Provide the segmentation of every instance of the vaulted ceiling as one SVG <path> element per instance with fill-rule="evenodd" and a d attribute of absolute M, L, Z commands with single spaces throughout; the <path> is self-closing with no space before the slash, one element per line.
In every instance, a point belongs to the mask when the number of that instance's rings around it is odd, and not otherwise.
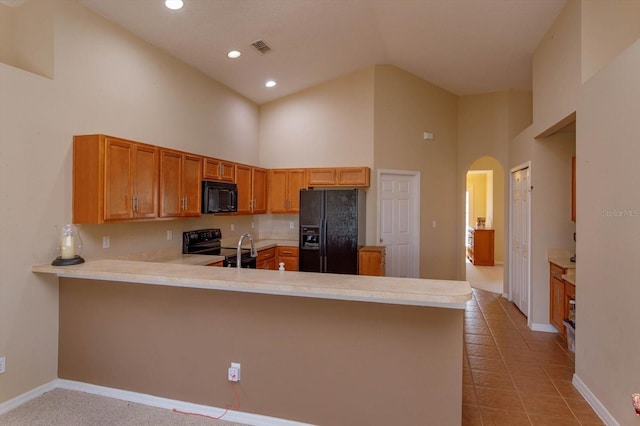
<path fill-rule="evenodd" d="M 185 0 L 182 10 L 172 11 L 164 7 L 164 0 L 79 0 L 82 4 L 256 102 L 261 104 L 373 64 L 393 64 L 451 92 L 461 95 L 513 89 L 531 89 L 532 53 L 565 4 L 567 0 Z M 259 52 L 250 44 L 261 39 L 272 49 L 265 55 Z M 234 49 L 243 53 L 239 59 L 227 59 L 227 52 Z M 275 88 L 266 88 L 264 82 L 270 78 L 278 82 Z"/>

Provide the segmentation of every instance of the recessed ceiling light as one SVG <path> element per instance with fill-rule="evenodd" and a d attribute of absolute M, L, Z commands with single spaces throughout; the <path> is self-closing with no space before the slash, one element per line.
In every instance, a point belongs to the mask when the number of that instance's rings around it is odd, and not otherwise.
<path fill-rule="evenodd" d="M 228 52 L 227 56 L 232 59 L 235 59 L 241 56 L 241 52 L 234 50 Z"/>
<path fill-rule="evenodd" d="M 170 9 L 173 10 L 178 10 L 182 8 L 184 4 L 183 5 L 183 0 L 165 0 L 165 6 Z"/>
<path fill-rule="evenodd" d="M 265 85 L 266 87 L 271 88 L 275 86 L 276 86 L 277 82 L 273 80 L 270 80 L 265 83 Z"/>

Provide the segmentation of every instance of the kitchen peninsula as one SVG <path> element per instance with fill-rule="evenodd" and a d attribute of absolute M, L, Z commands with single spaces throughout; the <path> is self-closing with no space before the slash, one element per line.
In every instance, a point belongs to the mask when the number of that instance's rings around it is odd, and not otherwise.
<path fill-rule="evenodd" d="M 206 267 L 177 262 L 165 263 L 102 259 L 68 267 L 36 266 L 31 269 L 47 281 L 58 276 L 60 301 L 59 326 L 59 378 L 222 408 L 233 399 L 225 374 L 230 362 L 242 362 L 242 379 L 238 387 L 243 412 L 315 424 L 420 424 L 426 419 L 435 424 L 461 424 L 462 377 L 462 344 L 464 305 L 472 296 L 468 282 Z"/>

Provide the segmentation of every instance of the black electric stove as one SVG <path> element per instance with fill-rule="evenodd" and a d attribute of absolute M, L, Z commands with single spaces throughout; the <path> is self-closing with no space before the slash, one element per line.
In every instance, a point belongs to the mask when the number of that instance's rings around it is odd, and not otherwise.
<path fill-rule="evenodd" d="M 223 264 L 224 267 L 237 267 L 237 249 L 222 247 L 221 242 L 222 237 L 221 230 L 216 228 L 188 231 L 183 233 L 183 254 L 214 255 L 224 257 Z M 256 258 L 250 256 L 250 249 L 241 249 L 241 267 L 246 268 L 256 268 Z"/>

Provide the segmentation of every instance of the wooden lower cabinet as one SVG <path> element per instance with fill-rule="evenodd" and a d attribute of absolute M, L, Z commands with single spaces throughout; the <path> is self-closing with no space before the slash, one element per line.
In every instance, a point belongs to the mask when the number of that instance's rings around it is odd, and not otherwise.
<path fill-rule="evenodd" d="M 385 276 L 385 247 L 381 246 L 364 246 L 359 251 L 359 275 L 381 276 Z"/>
<path fill-rule="evenodd" d="M 277 256 L 276 265 L 278 270 L 280 263 L 284 263 L 284 267 L 286 271 L 298 271 L 299 267 L 299 256 L 298 247 L 288 246 L 280 246 L 276 248 L 276 258 Z"/>
<path fill-rule="evenodd" d="M 258 251 L 258 256 L 256 260 L 256 269 L 260 269 L 275 270 L 277 269 L 276 264 L 276 248 L 274 247 L 272 248 L 266 249 Z"/>
<path fill-rule="evenodd" d="M 561 276 L 567 273 L 567 269 L 550 262 L 550 323 L 556 327 L 560 336 L 566 339 L 566 330 L 563 321 L 569 317 L 570 300 L 575 300 L 575 286 L 572 284 L 563 280 Z"/>

